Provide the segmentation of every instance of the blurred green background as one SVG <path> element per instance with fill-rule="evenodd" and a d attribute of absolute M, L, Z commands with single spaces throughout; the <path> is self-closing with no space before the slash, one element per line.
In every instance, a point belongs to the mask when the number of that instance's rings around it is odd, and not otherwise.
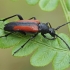
<path fill-rule="evenodd" d="M 34 6 L 31 6 L 27 4 L 25 0 L 18 0 L 15 2 L 14 2 L 11 0 L 0 0 L 0 18 L 4 18 L 15 14 L 19 14 L 23 16 L 24 19 L 28 19 L 34 16 L 35 17 L 42 22 L 50 22 L 53 28 L 54 27 L 55 28 L 60 25 L 64 23 L 66 23 L 66 19 L 60 4 L 59 5 L 56 10 L 55 10 L 51 12 L 42 11 L 38 5 L 38 4 Z M 32 55 L 30 55 L 26 57 L 15 57 L 11 55 L 12 48 L 7 48 L 9 49 L 0 49 L 0 70 L 54 70 L 51 62 L 48 66 L 42 67 L 33 67 L 31 64 L 30 66 L 30 61 L 29 61 L 31 56 Z M 58 32 L 65 33 L 68 35 L 70 34 L 68 34 L 68 30 L 67 26 L 63 27 L 58 30 Z M 11 20 L 14 20 L 18 17 L 16 17 Z M 69 68 L 65 70 L 70 70 Z"/>

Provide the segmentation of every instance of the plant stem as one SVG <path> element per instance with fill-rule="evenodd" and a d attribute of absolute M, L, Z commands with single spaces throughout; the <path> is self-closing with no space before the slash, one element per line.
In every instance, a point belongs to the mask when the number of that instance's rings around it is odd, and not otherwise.
<path fill-rule="evenodd" d="M 65 0 L 60 0 L 60 2 L 62 6 L 64 13 L 66 17 L 67 22 L 69 22 L 69 14 L 68 16 L 69 12 L 66 6 Z"/>

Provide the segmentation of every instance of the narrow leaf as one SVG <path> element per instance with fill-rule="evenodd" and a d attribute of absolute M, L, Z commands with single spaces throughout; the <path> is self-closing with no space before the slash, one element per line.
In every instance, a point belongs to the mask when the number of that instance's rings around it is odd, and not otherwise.
<path fill-rule="evenodd" d="M 66 0 L 66 5 L 69 12 L 70 10 L 70 0 Z"/>

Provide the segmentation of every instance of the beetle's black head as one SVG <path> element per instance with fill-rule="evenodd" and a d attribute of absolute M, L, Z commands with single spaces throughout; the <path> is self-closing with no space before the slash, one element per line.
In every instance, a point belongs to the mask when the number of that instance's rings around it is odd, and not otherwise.
<path fill-rule="evenodd" d="M 49 28 L 49 34 L 53 37 L 55 37 L 55 32 L 54 28 Z"/>

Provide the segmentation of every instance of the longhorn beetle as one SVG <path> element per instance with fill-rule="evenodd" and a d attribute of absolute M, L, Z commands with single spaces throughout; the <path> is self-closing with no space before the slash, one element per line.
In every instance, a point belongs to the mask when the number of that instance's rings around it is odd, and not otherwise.
<path fill-rule="evenodd" d="M 42 23 L 34 17 L 31 18 L 27 20 L 24 20 L 21 15 L 17 14 L 6 18 L 2 20 L 0 20 L 1 21 L 6 21 L 8 19 L 12 18 L 16 16 L 19 18 L 19 21 L 10 22 L 6 24 L 5 23 L 4 30 L 5 31 L 9 31 L 9 33 L 3 36 L 0 36 L 0 38 L 9 36 L 10 35 L 15 32 L 19 32 L 24 34 L 25 36 L 27 32 L 28 33 L 32 33 L 33 34 L 21 47 L 15 51 L 13 55 L 16 53 L 26 45 L 27 43 L 38 35 L 38 33 L 42 33 L 40 34 L 46 39 L 53 40 L 57 37 L 58 37 L 65 43 L 69 50 L 70 50 L 70 48 L 68 44 L 59 36 L 55 33 L 55 30 L 57 30 L 63 26 L 64 26 L 69 23 L 70 23 L 70 22 L 68 22 L 62 25 L 57 27 L 58 28 L 52 28 L 50 23 L 48 22 L 44 24 L 45 23 Z M 46 37 L 45 34 L 47 34 L 48 33 L 54 38 L 50 38 L 52 39 Z"/>

